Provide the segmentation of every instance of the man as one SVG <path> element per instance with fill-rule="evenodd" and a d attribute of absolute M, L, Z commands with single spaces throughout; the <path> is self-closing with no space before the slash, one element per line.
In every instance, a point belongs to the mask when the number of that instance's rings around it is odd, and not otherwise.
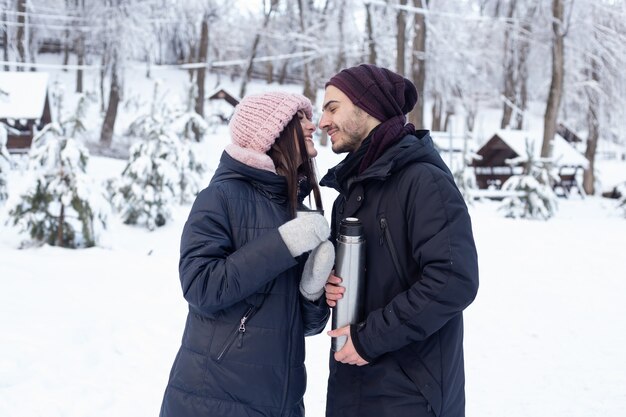
<path fill-rule="evenodd" d="M 478 286 L 477 256 L 467 208 L 450 172 L 435 149 L 428 132 L 407 124 L 405 116 L 418 101 L 415 86 L 408 80 L 386 69 L 370 65 L 361 65 L 340 71 L 326 85 L 323 112 L 319 125 L 328 132 L 334 153 L 348 152 L 348 156 L 322 179 L 321 185 L 335 188 L 340 193 L 333 206 L 332 237 L 336 239 L 339 221 L 346 217 L 357 217 L 363 222 L 366 241 L 366 271 L 364 297 L 364 315 L 358 323 L 329 332 L 331 337 L 348 336 L 343 349 L 331 355 L 326 417 L 383 417 L 422 416 L 453 417 L 465 416 L 462 312 L 475 298 Z M 327 302 L 332 308 L 345 292 L 339 277 L 331 275 L 325 288 Z"/>

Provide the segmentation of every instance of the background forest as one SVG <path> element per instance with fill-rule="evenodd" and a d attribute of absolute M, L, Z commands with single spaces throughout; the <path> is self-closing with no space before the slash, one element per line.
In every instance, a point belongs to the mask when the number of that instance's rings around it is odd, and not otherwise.
<path fill-rule="evenodd" d="M 99 84 L 95 89 L 103 116 L 99 139 L 104 146 L 110 146 L 115 137 L 115 124 L 119 106 L 128 98 L 128 71 L 143 71 L 149 78 L 156 68 L 173 67 L 188 69 L 190 80 L 196 84 L 194 110 L 204 117 L 205 97 L 216 85 L 206 85 L 207 72 L 238 81 L 238 96 L 245 96 L 250 79 L 265 79 L 269 83 L 302 85 L 302 92 L 314 102 L 328 77 L 344 67 L 366 62 L 388 67 L 415 81 L 422 99 L 408 118 L 418 127 L 446 131 L 451 117 L 462 117 L 465 129 L 473 132 L 477 113 L 484 107 L 501 107 L 501 128 L 524 129 L 527 125 L 527 112 L 532 102 L 542 103 L 544 118 L 542 156 L 550 156 L 550 144 L 559 123 L 565 124 L 586 139 L 585 156 L 592 162 L 585 174 L 584 187 L 588 194 L 594 192 L 594 159 L 599 140 L 623 144 L 626 115 L 626 47 L 626 7 L 623 0 L 243 0 L 96 0 L 3 0 L 0 24 L 3 70 L 38 71 L 51 67 L 37 63 L 42 53 L 62 54 L 64 71 L 76 72 L 75 92 L 90 90 L 83 79 L 86 71 L 98 72 Z"/>

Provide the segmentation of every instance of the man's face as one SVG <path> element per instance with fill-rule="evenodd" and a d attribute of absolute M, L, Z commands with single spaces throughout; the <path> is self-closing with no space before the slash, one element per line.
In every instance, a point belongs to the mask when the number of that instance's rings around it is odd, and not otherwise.
<path fill-rule="evenodd" d="M 331 85 L 326 88 L 325 93 L 322 116 L 319 123 L 320 128 L 326 130 L 331 140 L 333 153 L 353 152 L 358 148 L 371 129 L 367 124 L 368 116 L 366 112 L 354 105 L 348 97 L 341 90 Z"/>

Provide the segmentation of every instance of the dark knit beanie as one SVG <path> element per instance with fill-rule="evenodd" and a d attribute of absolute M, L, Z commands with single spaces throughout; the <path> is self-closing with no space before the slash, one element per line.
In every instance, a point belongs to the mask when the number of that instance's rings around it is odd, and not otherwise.
<path fill-rule="evenodd" d="M 345 69 L 334 76 L 325 84 L 327 88 L 330 84 L 342 91 L 356 106 L 382 122 L 374 134 L 369 148 L 360 167 L 360 172 L 362 172 L 384 153 L 387 148 L 401 139 L 406 135 L 415 131 L 415 127 L 411 124 L 407 124 L 405 115 L 411 111 L 417 102 L 418 94 L 414 84 L 409 80 L 387 69 L 367 64 L 362 64 L 358 66 Z"/>

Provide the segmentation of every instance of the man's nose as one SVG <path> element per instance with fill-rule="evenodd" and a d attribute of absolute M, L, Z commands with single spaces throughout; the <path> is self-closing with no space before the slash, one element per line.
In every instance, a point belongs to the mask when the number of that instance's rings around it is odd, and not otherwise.
<path fill-rule="evenodd" d="M 326 129 L 329 125 L 329 121 L 327 116 L 324 112 L 322 115 L 322 116 L 319 121 L 319 125 L 320 129 Z"/>

